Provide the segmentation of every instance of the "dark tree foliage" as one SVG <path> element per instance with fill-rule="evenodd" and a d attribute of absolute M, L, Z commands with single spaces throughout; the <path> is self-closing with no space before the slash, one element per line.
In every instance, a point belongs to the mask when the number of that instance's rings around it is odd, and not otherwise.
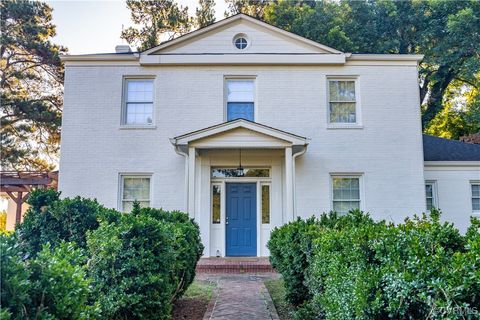
<path fill-rule="evenodd" d="M 391 0 L 379 1 L 373 0 L 363 1 L 343 0 L 341 1 L 277 1 L 269 3 L 263 10 L 263 18 L 266 22 L 345 52 L 368 53 L 424 54 L 425 57 L 420 66 L 420 99 L 423 104 L 423 116 L 422 120 L 424 128 L 428 128 L 433 120 L 444 110 L 448 90 L 457 83 L 470 92 L 478 90 L 479 84 L 480 54 L 480 1 L 440 1 L 436 0 L 418 1 L 395 1 Z M 470 132 L 460 132 L 464 134 L 478 132 L 478 125 L 474 125 Z M 464 108 L 468 112 L 470 108 L 467 104 Z M 456 133 L 449 136 L 455 137 Z"/>
<path fill-rule="evenodd" d="M 213 0 L 199 0 L 199 6 L 196 10 L 195 25 L 196 28 L 201 28 L 209 25 L 214 23 L 215 21 L 215 11 L 214 9 L 215 5 L 215 1 Z"/>
<path fill-rule="evenodd" d="M 1 33 L 0 37 L 1 69 L 0 81 L 1 87 L 1 109 L 0 114 L 1 134 L 1 164 L 3 169 L 27 170 L 36 169 L 51 169 L 59 147 L 63 85 L 63 67 L 59 58 L 59 54 L 64 53 L 66 49 L 52 43 L 51 39 L 55 34 L 55 27 L 52 23 L 52 10 L 47 4 L 37 1 L 0 1 L 0 15 Z"/>
<path fill-rule="evenodd" d="M 264 15 L 264 8 L 270 3 L 274 2 L 270 0 L 224 0 L 227 5 L 227 10 L 224 15 L 226 17 L 237 14 L 242 13 L 249 15 L 253 17 L 263 19 Z"/>
<path fill-rule="evenodd" d="M 140 51 L 159 45 L 164 40 L 169 40 L 186 33 L 190 31 L 192 24 L 192 20 L 188 14 L 188 7 L 179 6 L 175 1 L 171 0 L 127 0 L 127 6 L 131 13 L 131 19 L 139 27 L 130 27 L 122 31 L 121 38 L 125 39 L 129 44 L 137 46 Z"/>

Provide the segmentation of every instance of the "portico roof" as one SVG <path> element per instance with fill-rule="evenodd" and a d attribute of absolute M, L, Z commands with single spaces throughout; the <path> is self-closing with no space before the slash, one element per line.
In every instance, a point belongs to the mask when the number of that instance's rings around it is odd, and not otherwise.
<path fill-rule="evenodd" d="M 176 146 L 191 146 L 201 148 L 215 147 L 218 148 L 243 148 L 247 147 L 258 148 L 278 148 L 298 146 L 307 146 L 309 142 L 308 138 L 281 130 L 262 124 L 242 119 L 230 121 L 184 134 L 171 139 L 171 143 Z"/>

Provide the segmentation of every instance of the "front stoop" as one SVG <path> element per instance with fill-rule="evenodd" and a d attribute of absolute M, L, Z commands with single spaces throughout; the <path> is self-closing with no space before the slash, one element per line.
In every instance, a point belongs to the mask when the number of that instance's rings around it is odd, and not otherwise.
<path fill-rule="evenodd" d="M 212 257 L 208 258 L 201 258 L 197 264 L 196 271 L 198 273 L 271 273 L 276 272 L 270 264 L 268 258 L 264 257 L 246 257 L 232 258 L 234 257 L 226 258 L 221 258 Z"/>

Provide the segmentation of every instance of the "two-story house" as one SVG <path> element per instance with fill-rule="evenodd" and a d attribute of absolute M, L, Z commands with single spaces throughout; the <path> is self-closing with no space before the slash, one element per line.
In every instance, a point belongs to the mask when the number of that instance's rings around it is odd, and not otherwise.
<path fill-rule="evenodd" d="M 95 198 L 106 206 L 129 212 L 135 199 L 142 205 L 186 212 L 199 223 L 206 256 L 268 256 L 266 245 L 272 229 L 294 219 L 333 210 L 343 214 L 354 207 L 369 212 L 375 218 L 398 222 L 410 215 L 422 213 L 432 206 L 444 208 L 444 218 L 453 221 L 464 231 L 472 214 L 480 209 L 480 147 L 432 137 L 422 138 L 417 66 L 422 55 L 351 54 L 345 53 L 285 31 L 245 15 L 239 14 L 142 52 L 131 52 L 127 46 L 118 46 L 115 54 L 63 55 L 66 71 L 59 186 L 64 196 L 81 196 Z"/>

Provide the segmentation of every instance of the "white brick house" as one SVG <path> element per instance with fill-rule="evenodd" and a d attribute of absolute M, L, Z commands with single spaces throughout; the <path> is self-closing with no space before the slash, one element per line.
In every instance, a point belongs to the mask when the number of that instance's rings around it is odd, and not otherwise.
<path fill-rule="evenodd" d="M 421 132 L 417 65 L 422 55 L 372 55 L 344 53 L 279 29 L 244 15 L 236 15 L 141 53 L 133 53 L 119 46 L 116 54 L 71 55 L 63 56 L 66 68 L 59 187 L 64 197 L 78 195 L 95 198 L 106 206 L 128 211 L 135 198 L 147 206 L 186 211 L 199 223 L 206 256 L 268 256 L 266 245 L 271 229 L 294 219 L 333 210 L 344 212 L 352 207 L 370 212 L 373 217 L 398 222 L 407 216 L 427 211 L 427 202 L 444 209 L 444 216 L 464 231 L 471 215 L 480 208 L 480 146 L 460 145 L 461 162 L 447 156 L 446 160 L 424 161 L 424 143 Z"/>

